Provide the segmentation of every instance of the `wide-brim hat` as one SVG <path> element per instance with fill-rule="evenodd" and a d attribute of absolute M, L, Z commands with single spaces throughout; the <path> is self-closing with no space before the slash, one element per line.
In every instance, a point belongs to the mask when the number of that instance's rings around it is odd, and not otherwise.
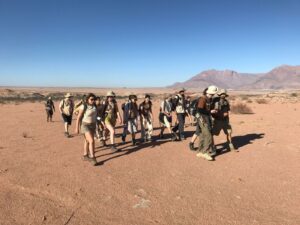
<path fill-rule="evenodd" d="M 65 98 L 74 97 L 69 93 L 68 92 L 65 96 Z"/>
<path fill-rule="evenodd" d="M 209 86 L 206 92 L 208 94 L 209 94 L 213 95 L 218 93 L 218 88 L 216 86 L 212 85 L 210 86 Z"/>
<path fill-rule="evenodd" d="M 107 91 L 106 97 L 115 97 L 116 96 L 114 92 L 113 91 L 109 91 L 108 93 Z"/>
<path fill-rule="evenodd" d="M 226 89 L 220 89 L 218 92 L 218 94 L 219 96 L 224 95 L 228 96 L 227 91 Z"/>

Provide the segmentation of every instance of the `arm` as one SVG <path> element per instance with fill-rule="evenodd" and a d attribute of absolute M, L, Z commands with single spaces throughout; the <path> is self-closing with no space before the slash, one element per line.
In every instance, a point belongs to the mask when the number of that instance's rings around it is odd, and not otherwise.
<path fill-rule="evenodd" d="M 59 110 L 62 115 L 63 113 L 63 101 L 61 101 L 59 105 Z"/>
<path fill-rule="evenodd" d="M 77 117 L 75 131 L 76 134 L 79 134 L 79 129 L 81 121 L 83 117 L 83 110 L 81 109 L 80 108 L 79 113 Z"/>
<path fill-rule="evenodd" d="M 117 104 L 116 107 L 118 120 L 121 125 L 123 124 L 121 115 L 120 114 Z"/>

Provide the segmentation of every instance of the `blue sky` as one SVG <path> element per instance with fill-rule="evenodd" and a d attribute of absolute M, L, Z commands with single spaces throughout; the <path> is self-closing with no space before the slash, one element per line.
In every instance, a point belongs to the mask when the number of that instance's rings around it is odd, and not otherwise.
<path fill-rule="evenodd" d="M 0 0 L 0 86 L 85 86 L 101 87 L 105 86 L 126 87 L 166 86 L 177 81 L 183 81 L 206 69 L 231 69 L 241 72 L 266 72 L 277 66 L 284 64 L 300 65 L 300 1 L 292 0 L 273 1 L 269 0 L 218 0 L 197 1 L 187 0 L 85 0 Z"/>

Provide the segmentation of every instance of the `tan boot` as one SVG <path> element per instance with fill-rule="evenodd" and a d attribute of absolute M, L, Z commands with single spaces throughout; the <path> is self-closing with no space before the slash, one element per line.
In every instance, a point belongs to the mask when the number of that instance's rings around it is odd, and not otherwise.
<path fill-rule="evenodd" d="M 204 156 L 205 159 L 209 161 L 213 161 L 213 158 L 207 153 L 205 153 Z"/>

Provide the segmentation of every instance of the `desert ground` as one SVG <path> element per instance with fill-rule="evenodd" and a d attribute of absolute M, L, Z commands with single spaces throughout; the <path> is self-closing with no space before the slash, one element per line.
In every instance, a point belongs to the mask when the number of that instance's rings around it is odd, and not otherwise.
<path fill-rule="evenodd" d="M 53 123 L 47 123 L 43 102 L 4 103 L 0 105 L 0 219 L 0 225 L 32 224 L 79 225 L 144 225 L 152 224 L 175 225 L 193 225 L 197 224 L 214 225 L 300 225 L 300 137 L 300 95 L 282 94 L 262 94 L 258 97 L 267 101 L 256 101 L 257 96 L 239 98 L 239 94 L 235 93 L 231 103 L 243 102 L 252 109 L 253 114 L 231 114 L 231 123 L 233 127 L 233 142 L 240 152 L 228 152 L 224 146 L 226 138 L 223 133 L 215 139 L 218 149 L 225 149 L 211 162 L 196 157 L 196 153 L 189 150 L 188 144 L 195 128 L 187 124 L 186 131 L 188 138 L 181 142 L 172 142 L 168 139 L 158 140 L 133 147 L 129 143 L 117 146 L 122 150 L 116 153 L 111 152 L 109 148 L 102 147 L 98 141 L 96 145 L 98 166 L 93 166 L 88 162 L 82 160 L 83 136 L 75 135 L 69 139 L 64 136 L 62 119 L 56 110 Z M 159 99 L 154 98 L 154 114 L 158 117 Z M 159 135 L 158 119 L 156 119 L 154 136 Z M 161 94 L 165 91 L 151 90 L 143 91 Z M 125 89 L 124 93 L 137 91 Z M 74 122 L 71 128 L 71 135 L 74 131 Z M 58 90 L 44 90 L 44 93 Z M 119 127 L 117 134 L 123 131 Z M 119 136 L 116 143 L 121 143 Z M 19 90 L 25 92 L 29 89 Z"/>

